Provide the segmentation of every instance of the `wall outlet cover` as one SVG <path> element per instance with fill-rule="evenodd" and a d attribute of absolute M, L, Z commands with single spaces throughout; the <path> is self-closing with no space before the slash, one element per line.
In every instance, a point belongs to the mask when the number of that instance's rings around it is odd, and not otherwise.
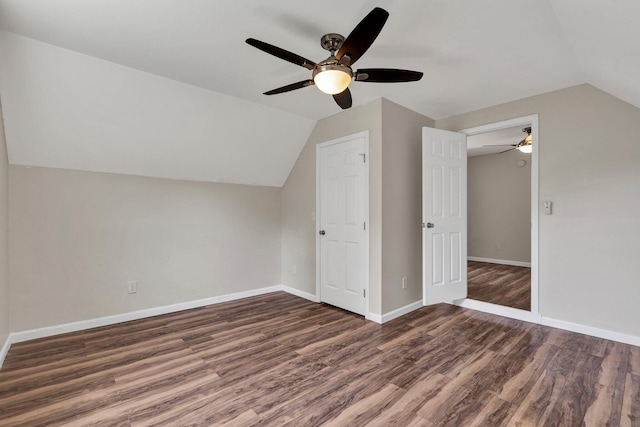
<path fill-rule="evenodd" d="M 127 290 L 129 294 L 137 293 L 137 281 L 128 281 L 127 284 Z"/>

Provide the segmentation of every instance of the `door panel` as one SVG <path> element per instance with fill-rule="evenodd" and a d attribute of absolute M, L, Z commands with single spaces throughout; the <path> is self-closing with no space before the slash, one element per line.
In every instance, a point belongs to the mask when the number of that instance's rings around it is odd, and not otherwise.
<path fill-rule="evenodd" d="M 466 261 L 467 257 L 466 222 L 466 135 L 457 133 L 423 127 L 423 301 L 425 305 L 465 298 L 467 294 L 467 276 Z"/>
<path fill-rule="evenodd" d="M 365 276 L 366 233 L 364 226 L 366 215 L 365 170 L 364 158 L 365 148 L 365 138 L 360 136 L 353 139 L 323 146 L 318 149 L 319 163 L 319 228 L 324 231 L 324 235 L 320 235 L 320 293 L 321 301 L 360 314 L 365 314 Z"/>

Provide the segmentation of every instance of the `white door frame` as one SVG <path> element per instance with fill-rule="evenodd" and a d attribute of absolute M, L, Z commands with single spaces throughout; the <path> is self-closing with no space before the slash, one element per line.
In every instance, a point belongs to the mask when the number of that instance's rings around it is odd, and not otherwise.
<path fill-rule="evenodd" d="M 459 131 L 470 136 L 517 126 L 531 126 L 532 132 L 531 175 L 531 311 L 522 310 L 470 299 L 456 300 L 454 304 L 468 308 L 512 318 L 540 323 L 541 319 L 539 311 L 539 144 L 539 121 L 538 114 L 517 118 L 466 129 Z"/>
<path fill-rule="evenodd" d="M 322 301 L 321 294 L 321 279 L 320 275 L 321 269 L 321 249 L 320 247 L 321 241 L 319 233 L 321 224 L 320 211 L 321 200 L 320 193 L 320 149 L 324 147 L 349 141 L 360 138 L 364 138 L 364 179 L 363 188 L 365 196 L 364 208 L 366 227 L 364 241 L 364 278 L 365 300 L 365 318 L 369 319 L 369 299 L 370 295 L 369 278 L 369 235 L 370 231 L 369 208 L 369 131 L 363 131 L 357 133 L 321 143 L 316 145 L 316 217 L 315 227 L 316 249 L 316 294 L 319 301 Z"/>

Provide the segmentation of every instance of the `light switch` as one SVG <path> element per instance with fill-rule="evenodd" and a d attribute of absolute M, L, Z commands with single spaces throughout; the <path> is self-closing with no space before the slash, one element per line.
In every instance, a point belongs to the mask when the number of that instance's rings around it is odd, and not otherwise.
<path fill-rule="evenodd" d="M 547 215 L 551 215 L 552 213 L 552 202 L 550 201 L 545 201 L 543 202 L 544 206 L 544 213 Z"/>

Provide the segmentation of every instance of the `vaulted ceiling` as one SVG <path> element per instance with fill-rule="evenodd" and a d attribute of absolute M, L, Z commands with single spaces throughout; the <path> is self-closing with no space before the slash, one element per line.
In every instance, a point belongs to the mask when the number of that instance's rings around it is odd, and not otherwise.
<path fill-rule="evenodd" d="M 413 69 L 425 72 L 421 82 L 396 84 L 354 82 L 351 87 L 355 106 L 382 96 L 434 119 L 438 119 L 582 83 L 590 84 L 640 107 L 640 56 L 638 52 L 640 3 L 635 0 L 433 0 L 345 1 L 245 0 L 0 0 L 0 90 L 10 163 L 196 180 L 282 186 L 316 121 L 341 111 L 329 96 L 312 87 L 274 96 L 261 95 L 264 91 L 309 78 L 310 72 L 248 46 L 244 39 L 254 37 L 318 62 L 328 56 L 318 43 L 323 33 L 336 32 L 346 36 L 375 5 L 387 9 L 391 15 L 380 35 L 355 68 L 380 67 Z"/>

